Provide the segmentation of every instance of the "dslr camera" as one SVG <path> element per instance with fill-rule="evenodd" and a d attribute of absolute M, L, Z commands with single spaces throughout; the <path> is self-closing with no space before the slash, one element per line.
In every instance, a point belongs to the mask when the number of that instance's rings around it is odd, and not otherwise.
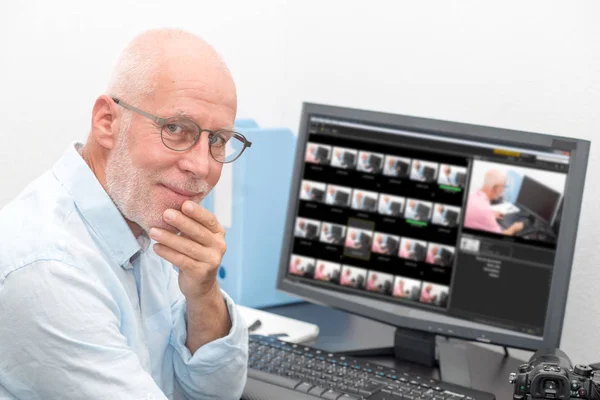
<path fill-rule="evenodd" d="M 517 373 L 510 373 L 509 382 L 514 385 L 513 400 L 554 399 L 581 399 L 600 400 L 600 371 L 596 373 L 587 365 L 572 365 L 570 360 L 563 351 L 556 349 L 550 350 L 538 350 L 531 358 L 528 363 L 519 365 Z"/>

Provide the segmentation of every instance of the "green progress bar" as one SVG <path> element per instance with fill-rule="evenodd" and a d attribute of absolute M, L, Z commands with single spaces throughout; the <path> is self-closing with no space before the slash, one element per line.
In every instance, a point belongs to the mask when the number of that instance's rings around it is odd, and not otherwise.
<path fill-rule="evenodd" d="M 451 191 L 458 192 L 462 191 L 462 188 L 453 186 L 441 185 L 440 184 L 440 188 Z"/>
<path fill-rule="evenodd" d="M 406 222 L 413 225 L 423 226 L 427 226 L 428 224 L 427 222 L 415 220 L 409 219 L 407 219 Z"/>

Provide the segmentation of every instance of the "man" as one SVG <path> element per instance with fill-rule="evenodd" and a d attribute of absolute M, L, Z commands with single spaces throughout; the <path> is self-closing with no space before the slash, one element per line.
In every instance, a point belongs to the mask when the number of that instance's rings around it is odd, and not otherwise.
<path fill-rule="evenodd" d="M 305 238 L 307 234 L 306 228 L 306 224 L 305 220 L 301 219 L 299 219 L 296 226 L 295 235 L 296 237 Z"/>
<path fill-rule="evenodd" d="M 401 248 L 399 255 L 400 258 L 409 259 L 412 257 L 412 248 L 413 244 L 411 240 L 406 240 Z"/>
<path fill-rule="evenodd" d="M 480 189 L 474 192 L 468 197 L 464 226 L 468 228 L 506 235 L 513 235 L 519 232 L 523 229 L 523 222 L 519 221 L 515 222 L 509 227 L 504 229 L 498 224 L 497 220 L 503 217 L 501 213 L 497 213 L 492 209 L 491 202 L 499 199 L 502 195 L 506 186 L 507 177 L 502 171 L 495 169 L 490 169 L 485 173 L 483 185 Z"/>
<path fill-rule="evenodd" d="M 420 301 L 424 303 L 431 303 L 433 299 L 432 291 L 433 287 L 432 284 L 427 284 L 424 288 L 421 293 Z"/>
<path fill-rule="evenodd" d="M 175 396 L 193 399 L 239 399 L 246 381 L 248 331 L 230 297 L 219 289 L 216 276 L 225 248 L 225 231 L 214 216 L 199 204 L 219 180 L 223 163 L 231 160 L 225 152 L 226 140 L 246 140 L 228 131 L 234 124 L 237 105 L 235 85 L 223 61 L 207 43 L 189 33 L 171 30 L 154 30 L 136 37 L 125 49 L 116 66 L 106 93 L 96 98 L 91 117 L 91 129 L 85 145 L 71 145 L 52 169 L 30 184 L 22 194 L 0 212 L 1 239 L 0 246 L 0 399 L 171 399 Z"/>
<path fill-rule="evenodd" d="M 362 192 L 356 192 L 354 198 L 353 205 L 352 203 L 352 208 L 356 210 L 363 210 L 364 202 L 363 203 L 364 197 L 364 196 Z"/>
<path fill-rule="evenodd" d="M 300 198 L 304 200 L 312 200 L 313 198 L 312 188 L 310 184 L 305 182 L 301 191 Z"/>
<path fill-rule="evenodd" d="M 329 185 L 326 196 L 325 201 L 326 204 L 335 205 L 335 200 L 336 188 L 337 187 Z"/>
<path fill-rule="evenodd" d="M 416 212 L 417 208 L 417 203 L 416 201 L 411 199 L 410 201 L 409 199 L 405 212 L 405 218 L 408 219 L 417 219 L 418 217 Z"/>
<path fill-rule="evenodd" d="M 383 174 L 387 176 L 397 176 L 399 175 L 397 167 L 397 160 L 394 158 L 389 158 L 386 163 L 385 166 Z"/>
<path fill-rule="evenodd" d="M 318 163 L 317 159 L 316 158 L 316 152 L 317 148 L 316 146 L 311 144 L 307 148 L 306 156 L 305 161 L 311 163 Z"/>
<path fill-rule="evenodd" d="M 432 219 L 432 223 L 442 225 L 446 224 L 445 223 L 445 211 L 446 211 L 444 206 L 440 204 L 439 203 L 435 209 L 434 215 Z"/>
<path fill-rule="evenodd" d="M 439 246 L 437 245 L 432 245 L 428 253 L 427 254 L 425 262 L 431 264 L 436 264 L 437 261 L 439 257 L 438 258 Z"/>
<path fill-rule="evenodd" d="M 442 184 L 457 186 L 456 181 L 456 173 L 452 171 L 451 167 L 449 165 L 445 165 L 442 169 L 442 173 L 440 174 L 439 183 Z"/>
<path fill-rule="evenodd" d="M 369 173 L 374 171 L 373 167 L 369 164 L 369 154 L 361 151 L 359 165 L 359 170 L 365 172 L 369 172 Z"/>
<path fill-rule="evenodd" d="M 409 177 L 413 180 L 423 181 L 424 180 L 423 171 L 423 167 L 420 161 L 416 159 L 413 163 L 413 167 L 411 173 L 411 177 Z"/>

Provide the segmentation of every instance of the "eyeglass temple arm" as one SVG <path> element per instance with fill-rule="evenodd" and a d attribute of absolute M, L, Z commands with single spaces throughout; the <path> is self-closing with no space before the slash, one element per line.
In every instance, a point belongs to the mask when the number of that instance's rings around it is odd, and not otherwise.
<path fill-rule="evenodd" d="M 154 121 L 158 124 L 160 124 L 163 120 L 162 118 L 155 116 L 137 108 L 122 101 L 117 98 L 113 97 L 113 101 L 115 101 L 115 103 L 120 105 L 127 109 L 131 110 L 150 119 Z"/>

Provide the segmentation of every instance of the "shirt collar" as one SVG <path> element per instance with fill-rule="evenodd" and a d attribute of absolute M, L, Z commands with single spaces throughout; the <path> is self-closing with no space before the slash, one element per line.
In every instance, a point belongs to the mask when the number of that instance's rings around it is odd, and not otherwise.
<path fill-rule="evenodd" d="M 105 244 L 109 255 L 116 263 L 125 268 L 132 268 L 128 260 L 137 252 L 148 248 L 149 242 L 144 235 L 137 239 L 133 234 L 126 221 L 83 158 L 77 150 L 82 144 L 73 142 L 53 167 L 53 173 L 73 198 L 74 202 L 82 217 L 95 233 Z"/>

